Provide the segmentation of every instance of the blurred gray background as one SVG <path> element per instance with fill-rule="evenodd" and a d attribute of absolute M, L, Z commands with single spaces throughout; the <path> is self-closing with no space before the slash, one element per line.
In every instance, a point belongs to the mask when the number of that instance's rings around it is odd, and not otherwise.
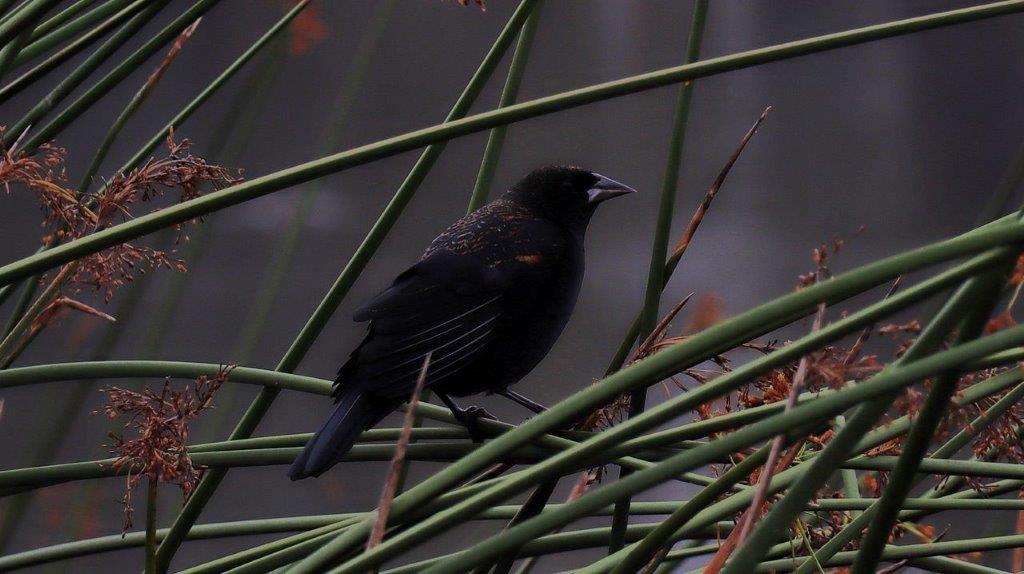
<path fill-rule="evenodd" d="M 665 294 L 668 303 L 691 292 L 717 294 L 730 315 L 792 290 L 815 245 L 864 228 L 832 266 L 841 270 L 965 230 L 971 225 L 1024 137 L 1024 42 L 1024 16 L 1016 15 L 906 36 L 719 75 L 697 82 L 678 193 L 675 236 L 742 135 L 767 104 L 775 109 L 736 166 Z M 441 121 L 515 6 L 508 0 L 488 0 L 486 12 L 440 0 L 402 0 L 391 18 L 337 147 L 326 151 L 320 143 L 357 48 L 381 6 L 378 2 L 314 1 L 313 14 L 326 35 L 305 53 L 285 56 L 236 163 L 249 178 Z M 577 311 L 553 353 L 521 386 L 522 392 L 551 403 L 599 377 L 642 300 L 652 231 L 677 88 L 667 87 L 534 119 L 511 126 L 495 182 L 495 193 L 535 166 L 566 161 L 588 167 L 640 189 L 640 194 L 607 206 L 596 215 L 588 240 L 588 274 Z M 666 0 L 547 0 L 520 94 L 521 101 L 681 63 L 692 3 Z M 192 269 L 155 358 L 229 363 L 295 202 L 311 186 L 299 186 L 211 215 L 205 224 L 212 240 Z M 293 264 L 251 363 L 272 369 L 415 160 L 417 150 L 325 178 Z M 455 140 L 297 372 L 330 378 L 363 331 L 348 318 L 353 310 L 417 258 L 430 239 L 464 212 L 486 137 L 486 132 Z M 712 2 L 702 55 L 710 57 L 972 4 L 946 1 L 762 1 Z M 271 0 L 226 0 L 211 11 L 112 152 L 101 173 L 108 174 L 276 20 L 288 3 Z M 342 464 L 322 479 L 290 483 L 282 466 L 231 471 L 200 521 L 204 522 L 371 509 L 379 495 L 386 464 Z M 94 392 L 70 420 L 52 420 L 71 382 L 3 390 L 6 408 L 0 423 L 0 466 L 7 469 L 30 464 L 41 435 L 57 424 L 68 433 L 55 459 L 62 462 L 103 457 L 107 421 L 89 414 L 103 402 Z M 37 491 L 8 551 L 119 531 L 121 478 L 78 483 Z M 18 365 L 89 358 L 108 329 L 124 329 L 114 357 L 138 358 L 173 275 L 159 271 L 127 288 L 144 290 L 142 306 L 112 326 L 92 318 L 68 317 L 37 340 Z M 68 148 L 71 179 L 76 181 L 111 122 L 157 63 L 158 56 L 58 138 Z M 0 196 L 0 261 L 11 262 L 38 247 L 40 211 L 27 191 Z M 252 74 L 272 60 L 264 53 L 177 132 L 205 155 L 223 130 L 221 121 Z M 329 400 L 285 392 L 257 431 L 261 435 L 313 431 L 330 409 Z M 218 405 L 218 414 L 195 429 L 197 439 L 220 439 L 256 391 L 245 386 Z M 256 538 L 187 543 L 174 566 L 183 567 L 253 545 Z M 142 563 L 138 549 L 72 561 L 67 572 L 125 571 Z M 978 521 L 976 513 L 958 524 L 973 536 L 1011 533 L 1012 518 Z M 0 107 L 0 124 L 11 124 L 46 91 L 39 87 Z M 601 550 L 542 561 L 540 573 L 568 568 L 598 557 Z M 473 110 L 491 109 L 497 101 L 505 70 L 501 67 Z M 507 420 L 521 420 L 523 411 L 489 398 L 480 401 Z M 169 486 L 162 500 L 164 525 L 181 496 Z M 145 30 L 152 33 L 187 3 L 178 1 Z M 672 485 L 649 496 L 686 498 L 686 490 Z M 416 462 L 412 479 L 422 478 L 436 466 Z M 992 554 L 988 564 L 1008 569 L 1008 555 Z M 104 309 L 115 314 L 125 289 Z"/>

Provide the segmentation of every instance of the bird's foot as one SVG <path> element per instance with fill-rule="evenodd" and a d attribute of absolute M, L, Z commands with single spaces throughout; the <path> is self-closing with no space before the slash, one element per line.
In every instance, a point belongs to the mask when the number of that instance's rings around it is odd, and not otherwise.
<path fill-rule="evenodd" d="M 475 443 L 482 443 L 487 436 L 487 434 L 479 423 L 481 419 L 497 420 L 497 418 L 482 407 L 474 405 L 462 410 L 463 422 L 466 427 L 471 439 Z"/>

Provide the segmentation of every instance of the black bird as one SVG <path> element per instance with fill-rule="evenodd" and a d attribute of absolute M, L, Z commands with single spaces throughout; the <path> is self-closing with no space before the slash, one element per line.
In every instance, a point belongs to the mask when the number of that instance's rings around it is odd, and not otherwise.
<path fill-rule="evenodd" d="M 564 328 L 574 308 L 584 273 L 584 237 L 590 218 L 600 202 L 635 190 L 593 172 L 573 167 L 550 166 L 534 170 L 496 200 L 456 222 L 433 241 L 419 262 L 399 275 L 391 286 L 354 314 L 356 322 L 370 321 L 366 336 L 340 370 L 333 389 L 336 408 L 322 428 L 312 437 L 289 471 L 292 480 L 321 475 L 346 455 L 362 431 L 371 428 L 410 397 L 427 354 L 431 355 L 426 384 L 468 428 L 476 441 L 475 418 L 488 415 L 478 407 L 462 410 L 450 399 L 484 392 L 501 394 L 535 411 L 544 408 L 509 389 L 544 358 Z"/>

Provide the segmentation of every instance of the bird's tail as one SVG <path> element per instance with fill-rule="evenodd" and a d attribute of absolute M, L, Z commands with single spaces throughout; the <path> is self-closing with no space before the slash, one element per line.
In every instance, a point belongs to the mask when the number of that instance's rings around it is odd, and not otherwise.
<path fill-rule="evenodd" d="M 387 412 L 381 413 L 368 396 L 357 388 L 346 389 L 342 387 L 333 413 L 323 426 L 309 441 L 300 455 L 294 462 L 289 472 L 291 480 L 298 480 L 312 476 L 316 477 L 335 465 L 351 448 L 362 431 L 379 421 Z"/>

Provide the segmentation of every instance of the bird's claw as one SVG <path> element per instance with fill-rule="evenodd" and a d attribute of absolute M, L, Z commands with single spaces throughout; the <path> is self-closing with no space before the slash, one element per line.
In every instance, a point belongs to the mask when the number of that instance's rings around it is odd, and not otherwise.
<path fill-rule="evenodd" d="M 474 420 L 479 419 L 484 419 L 497 420 L 497 418 L 483 407 L 474 405 L 464 409 L 467 416 Z"/>
<path fill-rule="evenodd" d="M 465 421 L 465 425 L 473 442 L 478 444 L 483 442 L 487 435 L 479 423 L 480 419 L 484 419 L 497 420 L 495 416 L 482 407 L 473 405 L 463 410 Z"/>

